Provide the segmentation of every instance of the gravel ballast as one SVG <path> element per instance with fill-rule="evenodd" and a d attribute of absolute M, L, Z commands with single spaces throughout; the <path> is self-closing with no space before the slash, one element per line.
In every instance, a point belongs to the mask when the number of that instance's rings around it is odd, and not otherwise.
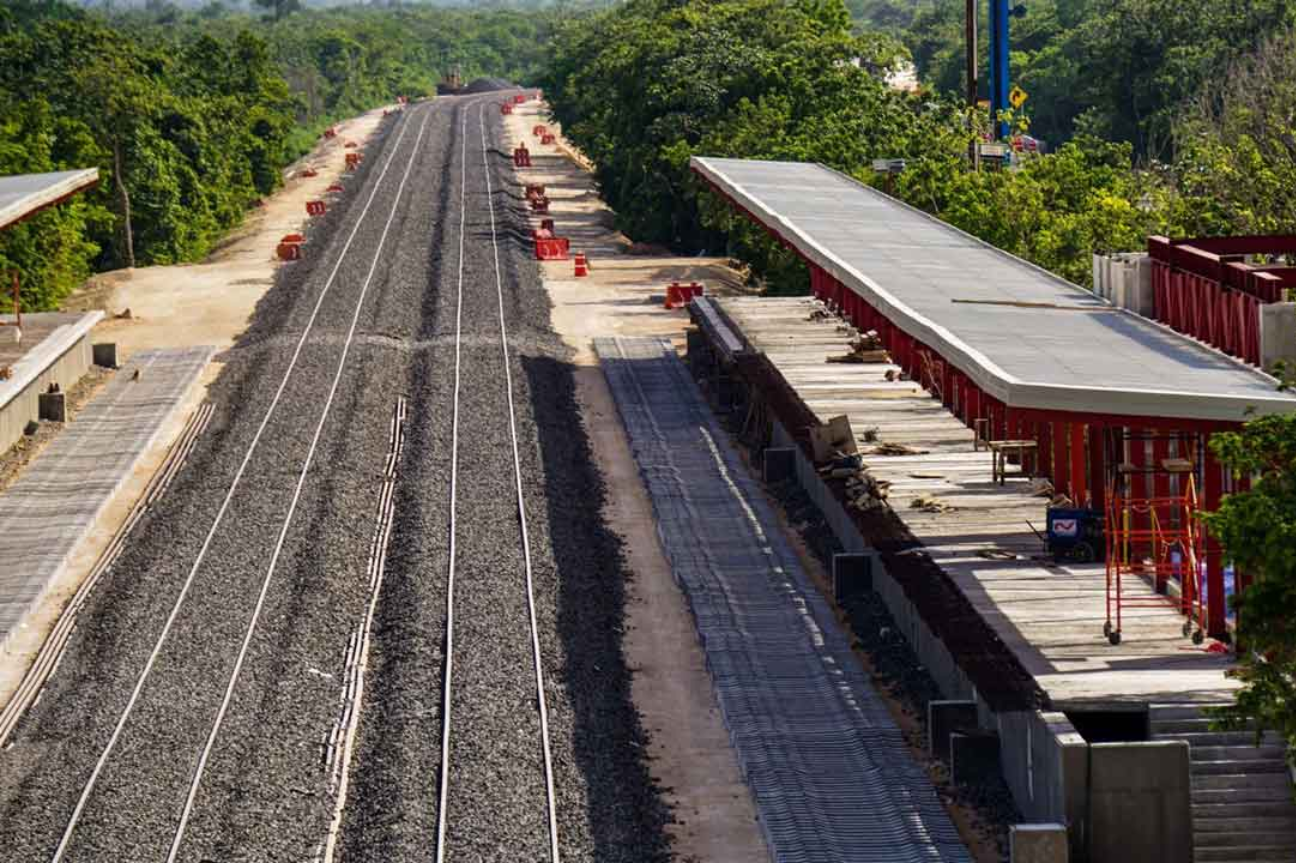
<path fill-rule="evenodd" d="M 310 233 L 306 261 L 283 268 L 212 391 L 217 415 L 181 473 L 90 600 L 59 671 L 0 757 L 0 845 L 11 860 L 49 860 L 91 769 L 105 745 L 276 390 L 326 279 L 389 155 L 394 158 L 326 297 L 291 378 L 252 458 L 136 707 L 88 802 L 66 860 L 165 859 L 199 752 L 211 728 L 334 374 L 353 312 L 393 206 L 396 210 L 359 317 L 356 335 L 230 708 L 202 781 L 179 860 L 313 859 L 333 813 L 323 746 L 341 711 L 348 643 L 368 605 L 367 567 L 393 408 L 402 394 L 409 400 L 408 434 L 396 481 L 395 522 L 377 617 L 339 857 L 346 860 L 427 860 L 435 846 L 448 559 L 450 427 L 461 190 L 466 187 L 455 656 L 448 850 L 454 857 L 485 860 L 541 859 L 547 842 L 534 680 L 528 633 L 481 133 L 502 141 L 495 99 L 448 99 L 411 109 L 383 128 L 344 197 Z M 562 851 L 567 860 L 663 860 L 665 813 L 648 774 L 620 645 L 624 571 L 616 539 L 600 521 L 602 492 L 574 402 L 566 350 L 548 326 L 549 307 L 526 242 L 520 187 L 496 144 L 487 154 L 492 173 L 526 506 L 534 556 L 537 608 L 551 717 Z M 411 178 L 397 204 L 399 180 L 412 154 Z"/>

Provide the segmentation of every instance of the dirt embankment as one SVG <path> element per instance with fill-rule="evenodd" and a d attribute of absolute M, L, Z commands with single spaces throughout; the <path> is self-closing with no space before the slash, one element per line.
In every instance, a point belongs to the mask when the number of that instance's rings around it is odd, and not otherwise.
<path fill-rule="evenodd" d="M 362 150 L 388 109 L 378 109 L 337 125 L 337 137 L 322 139 L 317 147 L 285 171 L 286 184 L 251 213 L 242 225 L 225 238 L 206 260 L 193 264 L 124 269 L 96 275 L 64 303 L 65 310 L 104 310 L 108 315 L 93 334 L 96 341 L 116 341 L 120 359 L 147 348 L 211 345 L 226 349 L 246 327 L 254 307 L 271 285 L 279 264 L 275 249 L 283 236 L 300 231 L 307 220 L 306 202 L 328 199 L 328 186 L 347 182 L 344 153 Z"/>

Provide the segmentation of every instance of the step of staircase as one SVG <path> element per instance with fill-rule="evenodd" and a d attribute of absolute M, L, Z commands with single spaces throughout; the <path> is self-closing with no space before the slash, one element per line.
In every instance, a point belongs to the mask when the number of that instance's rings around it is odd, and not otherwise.
<path fill-rule="evenodd" d="M 1216 760 L 1192 759 L 1190 766 L 1191 773 L 1195 776 L 1204 775 L 1256 775 L 1273 773 L 1287 775 L 1288 769 L 1285 761 L 1272 759 L 1256 759 L 1236 755 Z"/>
<path fill-rule="evenodd" d="M 1291 847 L 1272 847 L 1240 845 L 1231 847 L 1200 848 L 1194 852 L 1194 863 L 1289 863 L 1293 860 Z"/>
<path fill-rule="evenodd" d="M 1221 732 L 1210 729 L 1211 719 L 1203 715 L 1200 705 L 1153 705 L 1148 715 L 1152 739 L 1184 740 L 1190 744 L 1190 769 L 1195 863 L 1293 863 L 1296 859 L 1296 808 L 1284 742 L 1278 735 L 1266 734 L 1257 741 L 1254 731 L 1245 730 Z"/>

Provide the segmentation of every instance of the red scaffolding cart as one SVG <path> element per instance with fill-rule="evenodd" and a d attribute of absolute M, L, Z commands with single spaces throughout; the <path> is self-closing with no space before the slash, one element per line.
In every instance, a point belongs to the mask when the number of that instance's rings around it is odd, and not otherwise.
<path fill-rule="evenodd" d="M 1205 558 L 1205 533 L 1198 515 L 1198 499 L 1192 459 L 1169 459 L 1156 466 L 1142 468 L 1122 463 L 1106 496 L 1106 621 L 1102 632 L 1114 646 L 1121 642 L 1123 609 L 1174 607 L 1184 615 L 1183 635 L 1199 645 L 1204 639 L 1206 621 L 1201 580 L 1202 565 Z M 1168 473 L 1177 478 L 1177 489 L 1172 494 L 1157 496 L 1133 496 L 1131 474 Z M 1132 577 L 1151 582 L 1154 591 L 1126 591 L 1124 581 Z M 1178 587 L 1178 596 L 1173 595 L 1171 588 Z"/>

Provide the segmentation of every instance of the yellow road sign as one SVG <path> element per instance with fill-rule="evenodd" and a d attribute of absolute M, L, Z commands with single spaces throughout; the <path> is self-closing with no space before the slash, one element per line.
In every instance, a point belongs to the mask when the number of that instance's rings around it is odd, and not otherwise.
<path fill-rule="evenodd" d="M 1024 104 L 1028 97 L 1027 92 L 1015 85 L 1011 90 L 1008 97 L 1010 102 L 1014 109 L 1018 109 Z"/>

